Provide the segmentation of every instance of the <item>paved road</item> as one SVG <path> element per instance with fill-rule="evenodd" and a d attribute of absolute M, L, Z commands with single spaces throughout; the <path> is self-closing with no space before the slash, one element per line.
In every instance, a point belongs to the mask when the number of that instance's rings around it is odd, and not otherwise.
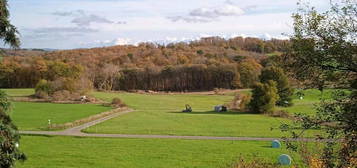
<path fill-rule="evenodd" d="M 21 134 L 40 135 L 53 135 L 66 136 L 87 137 L 95 137 L 116 138 L 134 138 L 155 139 L 178 139 L 199 140 L 220 140 L 241 141 L 266 141 L 279 140 L 283 140 L 280 138 L 270 138 L 248 137 L 227 137 L 205 136 L 185 136 L 163 135 L 145 135 L 123 134 L 89 134 L 81 132 L 69 132 L 71 133 L 64 131 L 20 131 Z M 290 139 L 293 141 L 316 141 L 313 139 Z"/>
<path fill-rule="evenodd" d="M 119 112 L 99 119 L 86 123 L 82 125 L 71 128 L 61 131 L 20 131 L 21 134 L 36 135 L 51 135 L 66 136 L 89 137 L 97 137 L 120 138 L 139 138 L 162 139 L 179 139 L 202 140 L 221 140 L 242 141 L 262 141 L 283 140 L 280 138 L 270 138 L 248 137 L 228 137 L 206 136 L 187 136 L 165 135 L 145 135 L 123 134 L 93 134 L 83 133 L 82 130 L 105 121 L 134 111 L 135 110 L 129 109 L 128 110 Z M 314 139 L 291 139 L 294 141 L 314 141 Z"/>

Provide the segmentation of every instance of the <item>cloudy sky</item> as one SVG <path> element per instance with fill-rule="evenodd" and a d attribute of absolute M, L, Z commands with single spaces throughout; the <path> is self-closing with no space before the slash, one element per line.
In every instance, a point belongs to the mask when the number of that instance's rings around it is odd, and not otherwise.
<path fill-rule="evenodd" d="M 162 43 L 193 40 L 201 37 L 212 36 L 219 36 L 227 38 L 238 36 L 251 36 L 265 38 L 284 38 L 284 34 L 291 34 L 292 28 L 291 14 L 296 11 L 296 0 L 182 0 L 9 0 L 12 23 L 20 29 L 22 44 L 22 48 L 44 48 L 63 49 L 96 47 L 126 44 L 134 44 L 147 41 Z M 328 8 L 328 0 L 311 0 L 311 4 L 321 9 Z"/>

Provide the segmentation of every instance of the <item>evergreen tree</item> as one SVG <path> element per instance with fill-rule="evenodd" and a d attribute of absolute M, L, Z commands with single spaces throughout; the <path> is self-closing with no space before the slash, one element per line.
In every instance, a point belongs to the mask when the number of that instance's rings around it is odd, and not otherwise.
<path fill-rule="evenodd" d="M 7 113 L 11 108 L 11 104 L 5 92 L 0 90 L 0 167 L 3 168 L 10 168 L 14 167 L 15 163 L 15 161 L 19 160 L 22 161 L 26 160 L 26 156 L 20 151 L 19 152 L 18 146 L 20 137 L 17 131 L 17 127 L 13 124 L 11 119 Z"/>
<path fill-rule="evenodd" d="M 274 112 L 274 110 L 276 102 L 279 98 L 277 87 L 276 88 L 277 85 L 275 81 L 270 80 L 265 83 L 257 83 L 253 86 L 252 95 L 252 99 L 249 105 L 250 106 L 250 110 L 255 113 L 270 113 Z"/>
<path fill-rule="evenodd" d="M 16 47 L 15 48 L 19 47 L 20 43 L 20 41 L 18 37 L 18 32 L 16 27 L 10 23 L 9 18 L 9 12 L 7 8 L 8 6 L 7 0 L 1 0 L 0 3 L 0 40 L 3 40 L 4 42 L 12 47 Z"/>
<path fill-rule="evenodd" d="M 18 133 L 15 125 L 13 124 L 11 119 L 7 113 L 11 108 L 11 104 L 5 92 L 0 90 L 0 168 L 10 168 L 14 167 L 17 160 L 24 161 L 26 157 L 18 148 L 19 141 L 20 137 Z M 18 32 L 15 26 L 11 25 L 9 19 L 9 12 L 7 8 L 7 0 L 0 0 L 0 40 L 3 40 L 4 42 L 12 47 L 19 47 L 20 44 L 18 36 Z"/>
<path fill-rule="evenodd" d="M 278 67 L 273 66 L 269 66 L 269 67 L 263 69 L 263 70 L 260 76 L 260 80 L 262 83 L 266 83 L 267 81 L 272 80 L 276 82 L 279 96 L 279 100 L 277 101 L 277 105 L 282 106 L 288 106 L 292 105 L 292 96 L 294 91 L 289 82 L 288 77 L 287 77 L 282 69 Z"/>

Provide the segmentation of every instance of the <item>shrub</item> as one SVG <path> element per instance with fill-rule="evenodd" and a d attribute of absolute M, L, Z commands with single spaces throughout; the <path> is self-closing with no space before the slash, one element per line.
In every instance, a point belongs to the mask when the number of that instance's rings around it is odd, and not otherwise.
<path fill-rule="evenodd" d="M 48 99 L 52 98 L 52 100 L 57 101 L 75 100 L 79 99 L 81 95 L 84 95 L 92 89 L 92 84 L 88 79 L 84 78 L 80 78 L 76 79 L 72 78 L 59 78 L 57 79 L 49 82 L 45 80 L 40 80 L 36 86 L 35 91 L 35 96 L 38 98 Z"/>
<path fill-rule="evenodd" d="M 80 78 L 76 79 L 72 78 L 59 78 L 51 82 L 50 83 L 53 88 L 54 91 L 66 90 L 72 93 L 77 93 L 83 95 L 87 93 L 91 90 L 93 86 L 91 82 L 91 81 L 86 78 Z"/>
<path fill-rule="evenodd" d="M 51 86 L 53 87 L 54 91 L 57 91 L 66 90 L 72 93 L 73 92 L 74 92 L 78 89 L 74 86 L 76 85 L 76 81 L 74 79 L 68 78 L 59 78 L 51 82 Z"/>
<path fill-rule="evenodd" d="M 35 88 L 35 96 L 39 98 L 47 98 L 51 93 L 52 95 L 53 89 L 53 88 L 50 83 L 46 80 L 40 80 L 37 84 Z"/>
<path fill-rule="evenodd" d="M 47 93 L 43 91 L 40 90 L 35 92 L 35 97 L 37 98 L 44 99 L 48 99 L 49 97 L 48 93 Z"/>
<path fill-rule="evenodd" d="M 279 111 L 275 111 L 269 114 L 270 116 L 274 117 L 289 118 L 292 116 L 287 112 L 283 110 L 277 110 Z"/>
<path fill-rule="evenodd" d="M 117 107 L 126 107 L 126 104 L 119 98 L 113 98 L 111 104 L 112 106 Z"/>
<path fill-rule="evenodd" d="M 251 99 L 251 96 L 248 94 L 243 94 L 237 93 L 231 103 L 228 105 L 230 109 L 242 111 L 240 112 L 244 112 L 248 110 L 247 109 L 249 103 Z"/>
<path fill-rule="evenodd" d="M 61 101 L 70 100 L 71 98 L 72 97 L 70 92 L 66 90 L 62 90 L 54 92 L 53 96 L 52 94 L 52 99 L 55 101 Z"/>
<path fill-rule="evenodd" d="M 239 109 L 242 111 L 247 111 L 247 108 L 251 100 L 251 95 L 245 94 L 244 93 L 241 97 L 241 101 L 239 105 Z"/>
<path fill-rule="evenodd" d="M 288 78 L 284 72 L 282 68 L 277 67 L 273 66 L 269 66 L 269 67 L 263 69 L 261 74 L 260 76 L 260 80 L 262 83 L 266 83 L 267 81 L 272 80 L 276 82 L 279 96 L 279 98 L 276 103 L 277 105 L 282 106 L 291 106 L 292 104 L 292 98 L 294 91 L 289 82 Z"/>
<path fill-rule="evenodd" d="M 221 95 L 223 93 L 223 89 L 219 88 L 214 88 L 213 92 L 214 90 L 214 94 L 219 95 Z"/>
<path fill-rule="evenodd" d="M 250 109 L 252 112 L 257 113 L 272 113 L 274 110 L 276 102 L 279 98 L 278 91 L 276 87 L 277 83 L 271 80 L 266 83 L 256 83 L 253 87 L 252 95 L 252 99 L 250 103 L 249 102 Z"/>

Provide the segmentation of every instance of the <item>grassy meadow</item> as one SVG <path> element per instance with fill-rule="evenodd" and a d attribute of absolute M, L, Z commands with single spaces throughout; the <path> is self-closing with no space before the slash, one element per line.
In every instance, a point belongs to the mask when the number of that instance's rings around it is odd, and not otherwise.
<path fill-rule="evenodd" d="M 244 141 L 201 140 L 186 140 L 164 139 L 126 139 L 104 138 L 88 138 L 66 137 L 22 136 L 20 147 L 28 155 L 28 159 L 24 164 L 18 163 L 18 168 L 76 168 L 80 167 L 91 168 L 111 168 L 118 167 L 137 168 L 141 167 L 150 168 L 213 168 L 226 167 L 237 160 L 241 155 L 247 159 L 256 158 L 261 158 L 270 162 L 277 162 L 277 158 L 280 154 L 288 152 L 284 149 L 274 149 L 270 147 L 270 142 Z"/>
<path fill-rule="evenodd" d="M 33 89 L 0 89 L 6 92 L 10 97 L 14 97 L 29 96 L 35 94 L 35 90 Z"/>
<path fill-rule="evenodd" d="M 20 130 L 46 130 L 48 125 L 48 120 L 51 120 L 51 124 L 62 124 L 80 119 L 103 112 L 107 111 L 111 109 L 110 107 L 105 107 L 101 105 L 91 104 L 62 104 L 46 103 L 24 102 L 13 102 L 13 108 L 10 115 L 14 122 Z M 29 96 L 34 94 L 34 89 L 2 89 L 11 97 Z"/>
<path fill-rule="evenodd" d="M 331 98 L 334 91 L 335 90 L 329 89 L 327 89 L 322 92 L 322 94 L 319 90 L 313 89 L 307 89 L 309 90 L 304 90 L 303 92 L 305 95 L 301 101 L 298 96 L 294 95 L 293 97 L 293 101 L 294 105 L 290 107 L 285 108 L 281 107 L 277 107 L 278 110 L 284 110 L 290 113 L 290 114 L 299 113 L 307 114 L 312 115 L 316 113 L 315 106 L 319 103 L 321 99 L 329 99 Z"/>
<path fill-rule="evenodd" d="M 173 95 L 151 95 L 128 93 L 111 93 L 95 92 L 93 95 L 104 100 L 110 101 L 113 97 L 119 97 L 128 105 L 137 111 L 128 114 L 105 122 L 86 129 L 85 132 L 91 133 L 128 134 L 153 134 L 176 135 L 218 136 L 257 137 L 280 137 L 284 135 L 278 128 L 282 123 L 288 123 L 292 121 L 281 118 L 276 118 L 258 114 L 240 113 L 229 112 L 221 113 L 213 112 L 213 106 L 226 103 L 232 100 L 234 96 L 216 95 L 189 95 L 185 94 Z M 190 104 L 193 109 L 193 113 L 182 113 L 181 111 L 185 104 Z"/>
<path fill-rule="evenodd" d="M 258 114 L 240 113 L 229 112 L 221 113 L 212 112 L 215 105 L 227 103 L 233 99 L 234 94 L 222 95 L 209 95 L 179 94 L 155 95 L 128 93 L 114 93 L 94 92 L 93 95 L 98 98 L 108 101 L 115 97 L 119 97 L 130 107 L 136 110 L 136 111 L 94 126 L 85 130 L 85 132 L 92 133 L 144 134 L 184 135 L 211 136 L 236 136 L 259 137 L 280 137 L 283 135 L 278 128 L 282 123 L 288 123 L 292 121 L 281 118 L 276 118 Z M 105 111 L 110 109 L 99 105 L 85 104 L 62 104 L 40 103 L 15 102 L 11 116 L 21 130 L 42 130 L 47 128 L 49 118 L 53 124 L 61 124 L 79 119 Z M 314 104 L 318 103 L 321 96 L 320 90 L 304 90 L 305 97 L 302 101 L 296 96 L 294 96 L 294 106 L 286 108 L 277 108 L 292 113 L 300 112 L 310 114 L 315 113 Z M 21 96 L 27 96 L 33 94 L 34 89 L 4 89 L 11 97 Z M 193 113 L 182 113 L 185 104 L 190 104 L 193 109 Z M 331 90 L 328 90 L 323 93 L 324 99 L 331 96 Z M 249 93 L 246 89 L 244 92 Z"/>
<path fill-rule="evenodd" d="M 89 104 L 64 104 L 42 103 L 20 102 L 13 102 L 13 109 L 10 114 L 10 115 L 14 122 L 20 130 L 46 130 L 48 125 L 48 120 L 50 119 L 52 124 L 62 124 L 68 122 L 74 121 L 80 119 L 103 112 L 107 111 L 111 109 L 110 107 L 105 107 L 101 105 Z"/>
<path fill-rule="evenodd" d="M 162 167 L 193 168 L 214 168 L 227 167 L 242 156 L 246 159 L 260 158 L 269 162 L 277 162 L 277 158 L 280 154 L 290 153 L 283 148 L 277 149 L 270 148 L 270 141 L 240 141 L 204 140 L 154 139 L 98 138 L 66 137 L 56 136 L 36 136 L 22 135 L 20 147 L 28 156 L 28 160 L 24 163 L 17 163 L 18 168 L 53 168 L 57 167 L 66 168 L 84 167 L 88 168 L 137 167 L 147 167 L 158 168 Z M 135 111 L 86 129 L 85 132 L 92 133 L 148 134 L 185 135 L 260 137 L 279 137 L 283 135 L 278 128 L 283 122 L 292 122 L 287 119 L 277 118 L 256 114 L 228 112 L 222 113 L 213 112 L 213 106 L 226 103 L 233 99 L 233 94 L 225 95 L 197 95 L 191 94 L 155 95 L 128 93 L 114 93 L 92 92 L 95 97 L 108 101 L 115 97 L 119 97 L 131 108 L 135 109 Z M 20 130 L 40 130 L 45 129 L 49 118 L 54 123 L 64 123 L 109 110 L 109 108 L 98 105 L 84 104 L 62 104 L 14 102 L 14 108 L 11 112 L 11 116 Z M 304 99 L 300 100 L 295 96 L 294 101 L 294 106 L 287 108 L 281 108 L 291 113 L 300 112 L 314 114 L 313 105 L 319 101 L 320 93 L 315 90 L 306 90 Z M 24 96 L 33 94 L 33 89 L 11 89 L 5 91 L 11 96 Z M 193 109 L 193 113 L 182 113 L 185 104 L 190 104 Z M 301 163 L 297 154 L 292 154 L 295 163 Z"/>

